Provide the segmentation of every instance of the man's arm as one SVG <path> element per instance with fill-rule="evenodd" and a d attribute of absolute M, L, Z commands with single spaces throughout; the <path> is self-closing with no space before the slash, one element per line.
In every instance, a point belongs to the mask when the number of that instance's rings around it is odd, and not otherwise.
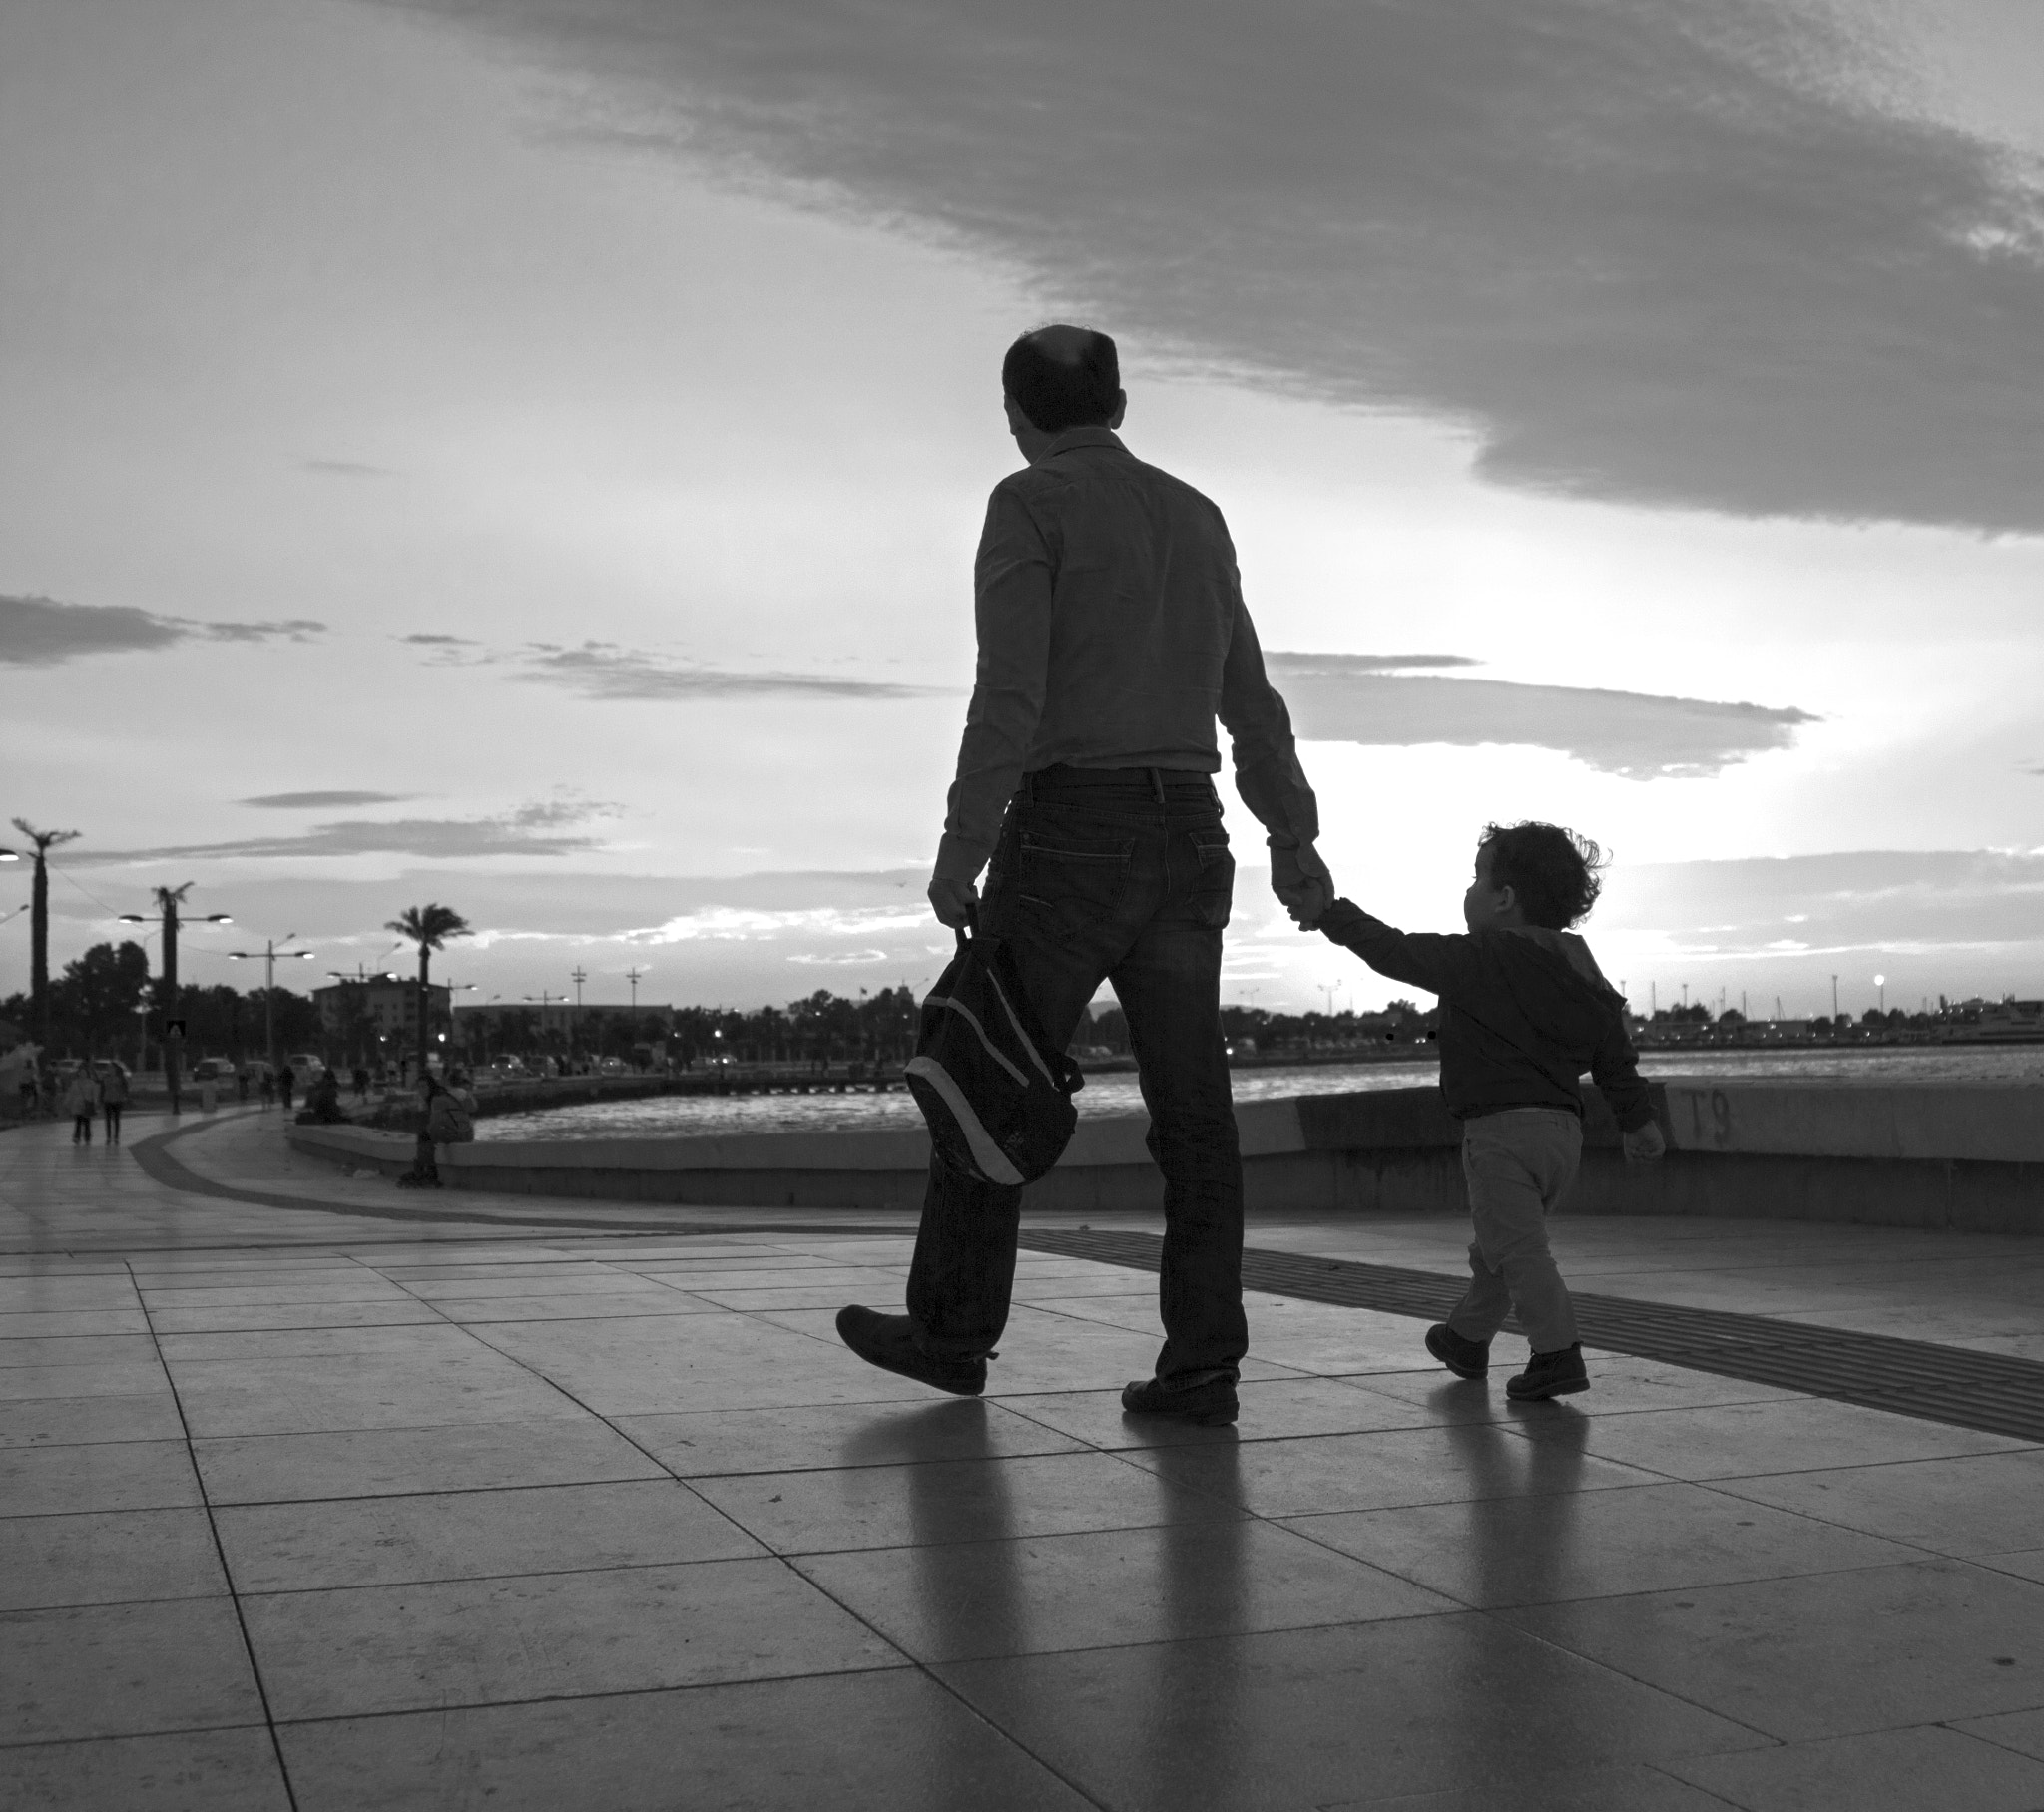
<path fill-rule="evenodd" d="M 1403 932 L 1376 919 L 1345 899 L 1336 899 L 1318 920 L 1317 927 L 1329 940 L 1353 952 L 1378 973 L 1445 998 L 1455 994 L 1473 965 L 1473 940 L 1466 934 L 1415 934 Z"/>
<path fill-rule="evenodd" d="M 1045 700 L 1054 578 L 1053 556 L 1041 530 L 1022 500 L 1004 484 L 992 494 L 975 564 L 977 669 L 929 897 L 945 924 L 963 924 L 973 882 L 993 852 L 1006 802 L 1017 787 Z"/>
<path fill-rule="evenodd" d="M 1316 800 L 1297 758 L 1293 732 L 1284 702 L 1268 678 L 1255 628 L 1242 598 L 1232 550 L 1228 552 L 1230 584 L 1234 591 L 1234 624 L 1224 668 L 1219 716 L 1232 738 L 1237 791 L 1268 830 L 1274 891 L 1303 924 L 1313 924 L 1334 898 L 1332 878 L 1313 845 L 1318 832 Z"/>

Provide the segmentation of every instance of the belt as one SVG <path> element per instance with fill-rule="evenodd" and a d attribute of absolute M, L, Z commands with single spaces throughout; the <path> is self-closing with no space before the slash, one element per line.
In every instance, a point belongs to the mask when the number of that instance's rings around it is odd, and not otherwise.
<path fill-rule="evenodd" d="M 1058 764 L 1023 775 L 1021 791 L 1033 803 L 1043 796 L 1082 791 L 1109 791 L 1145 795 L 1162 804 L 1170 798 L 1212 800 L 1217 796 L 1211 776 L 1190 770 L 1161 768 L 1151 766 L 1105 769 L 1083 768 Z"/>

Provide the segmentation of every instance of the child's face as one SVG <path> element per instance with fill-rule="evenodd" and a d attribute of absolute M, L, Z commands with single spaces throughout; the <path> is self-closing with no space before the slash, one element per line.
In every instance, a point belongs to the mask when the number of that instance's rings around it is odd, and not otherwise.
<path fill-rule="evenodd" d="M 1470 931 L 1511 926 L 1522 926 L 1526 923 L 1512 886 L 1494 883 L 1491 873 L 1492 851 L 1487 847 L 1480 847 L 1476 855 L 1474 877 L 1465 895 L 1463 904 L 1465 923 Z"/>

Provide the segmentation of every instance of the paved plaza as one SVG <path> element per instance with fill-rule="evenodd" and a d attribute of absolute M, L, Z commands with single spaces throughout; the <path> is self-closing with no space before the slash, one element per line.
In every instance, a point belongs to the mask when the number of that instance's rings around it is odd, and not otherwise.
<path fill-rule="evenodd" d="M 1213 1431 L 1126 1422 L 1117 1393 L 1156 1356 L 1155 1277 L 1090 1259 L 1023 1253 L 1016 1311 L 983 1401 L 948 1399 L 862 1366 L 836 1343 L 830 1317 L 847 1300 L 898 1308 L 913 1229 L 903 1217 L 409 1194 L 287 1155 L 274 1113 L 133 1122 L 128 1149 L 72 1148 L 63 1127 L 0 1132 L 0 1805 L 110 1809 L 867 1809 L 902 1812 L 1364 1808 L 1629 1812 L 2044 1808 L 2044 1447 L 1620 1355 L 1591 1355 L 1591 1393 L 1525 1409 L 1430 1365 L 1411 1317 L 1255 1294 L 1240 1427 Z M 1761 1221 L 1563 1219 L 1556 1240 L 1567 1273 L 1589 1290 L 2044 1360 L 2044 1242 Z M 1253 1246 L 1455 1273 L 1466 1232 L 1451 1218 L 1253 1221 Z"/>

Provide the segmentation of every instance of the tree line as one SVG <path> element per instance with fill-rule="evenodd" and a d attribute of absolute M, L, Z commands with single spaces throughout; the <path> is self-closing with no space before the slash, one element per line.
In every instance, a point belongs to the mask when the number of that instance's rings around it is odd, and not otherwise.
<path fill-rule="evenodd" d="M 50 1034 L 47 1050 L 51 1057 L 117 1057 L 133 1067 L 145 1052 L 158 1053 L 164 1018 L 181 1017 L 186 1023 L 186 1050 L 192 1055 L 256 1056 L 265 1046 L 265 1000 L 273 1016 L 279 1052 L 319 1050 L 320 1024 L 317 1006 L 306 997 L 280 988 L 240 991 L 225 985 L 180 985 L 174 1009 L 157 1000 L 161 987 L 151 976 L 147 951 L 136 942 L 94 945 L 49 982 Z M 31 1026 L 32 1003 L 25 992 L 0 1000 L 0 1018 L 25 1031 Z"/>

